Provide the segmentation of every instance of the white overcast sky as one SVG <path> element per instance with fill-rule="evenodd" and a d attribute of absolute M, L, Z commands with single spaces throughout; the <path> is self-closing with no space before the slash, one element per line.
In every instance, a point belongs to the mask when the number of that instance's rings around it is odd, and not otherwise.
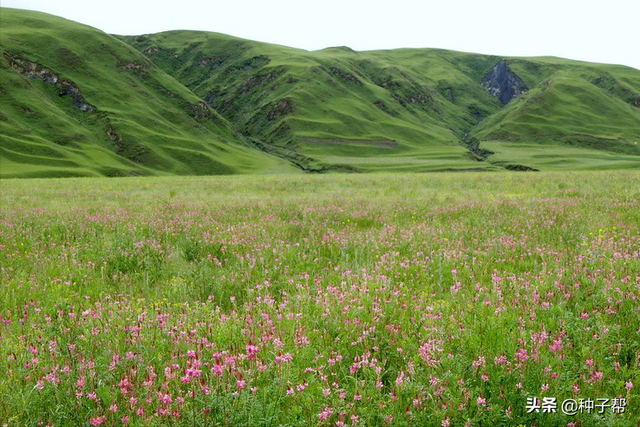
<path fill-rule="evenodd" d="M 111 34 L 136 35 L 178 29 L 214 31 L 244 38 L 311 50 L 334 46 L 347 46 L 357 50 L 386 49 L 408 47 L 429 47 L 507 56 L 555 56 L 586 61 L 621 64 L 640 69 L 640 0 L 394 0 L 224 0 L 201 1 L 193 0 L 170 1 L 157 0 L 1 0 L 1 6 L 42 11 L 95 27 Z"/>

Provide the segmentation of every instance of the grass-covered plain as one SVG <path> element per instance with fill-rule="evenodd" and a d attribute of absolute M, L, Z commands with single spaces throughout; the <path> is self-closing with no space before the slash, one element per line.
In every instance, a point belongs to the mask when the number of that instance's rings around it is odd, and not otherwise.
<path fill-rule="evenodd" d="M 611 170 L 630 169 L 640 170 L 640 157 L 621 153 L 606 152 L 599 150 L 577 145 L 563 145 L 551 142 L 494 141 L 480 143 L 480 147 L 493 153 L 489 158 L 489 162 L 498 166 L 503 166 L 517 164 L 525 165 L 531 168 L 544 171 Z"/>
<path fill-rule="evenodd" d="M 449 174 L 83 179 L 2 181 L 0 215 L 1 292 L 0 299 L 0 425 L 209 426 L 519 426 L 636 426 L 640 418 L 640 177 L 636 172 L 535 174 L 477 173 Z M 559 406 L 565 399 L 609 399 L 627 399 L 624 415 L 606 406 L 567 417 Z M 527 398 L 556 397 L 557 413 L 527 413 Z"/>

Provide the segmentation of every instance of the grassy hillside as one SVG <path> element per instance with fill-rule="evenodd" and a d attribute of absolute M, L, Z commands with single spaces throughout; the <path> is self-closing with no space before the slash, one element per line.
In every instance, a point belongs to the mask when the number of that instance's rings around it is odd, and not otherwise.
<path fill-rule="evenodd" d="M 3 9 L 0 54 L 0 117 L 2 140 L 0 147 L 0 177 L 259 173 L 273 171 L 325 171 L 542 170 L 640 168 L 640 71 L 626 67 L 586 63 L 555 58 L 507 58 L 434 49 L 405 49 L 359 52 L 341 46 L 312 52 L 200 31 L 175 31 L 143 36 L 113 37 L 92 28 L 41 13 Z"/>
<path fill-rule="evenodd" d="M 491 165 L 479 164 L 461 141 L 465 131 L 479 122 L 474 115 L 479 111 L 487 115 L 499 109 L 499 103 L 474 81 L 474 77 L 491 68 L 492 58 L 437 50 L 408 50 L 381 52 L 355 52 L 347 48 L 334 48 L 311 52 L 239 39 L 215 33 L 176 31 L 159 34 L 124 38 L 167 72 L 182 82 L 234 124 L 239 131 L 252 137 L 257 145 L 300 163 L 309 169 L 334 168 L 362 170 L 411 170 L 483 168 Z M 449 60 L 458 62 L 460 66 L 454 69 Z M 457 103 L 450 102 L 457 95 Z"/>
<path fill-rule="evenodd" d="M 629 167 L 640 168 L 637 157 L 640 152 L 640 72 L 627 67 L 596 64 L 585 64 L 554 58 L 533 58 L 529 60 L 519 60 L 512 63 L 513 70 L 528 80 L 533 88 L 475 128 L 472 133 L 473 137 L 483 142 L 479 145 L 497 153 L 489 158 L 496 163 L 509 162 L 518 156 L 527 158 L 527 164 L 544 169 Z"/>
<path fill-rule="evenodd" d="M 183 85 L 159 69 L 144 56 L 120 41 L 95 29 L 45 14 L 3 8 L 0 53 L 0 117 L 2 140 L 0 147 L 0 172 L 2 177 L 49 176 L 90 176 L 188 174 L 226 174 L 240 172 L 259 172 L 273 168 L 280 170 L 288 169 L 284 162 L 248 147 L 227 122 Z"/>
<path fill-rule="evenodd" d="M 626 67 L 584 63 L 554 58 L 506 59 L 507 66 L 527 85 L 527 92 L 505 106 L 483 86 L 483 79 L 503 58 L 432 49 L 404 49 L 384 51 L 356 52 L 344 47 L 311 52 L 239 39 L 215 33 L 176 31 L 124 39 L 204 99 L 246 135 L 250 135 L 259 146 L 300 162 L 312 169 L 330 166 L 358 170 L 413 170 L 512 167 L 554 169 L 552 164 L 533 162 L 531 167 L 521 162 L 529 151 L 529 144 L 551 144 L 559 162 L 595 155 L 599 160 L 594 163 L 566 163 L 566 168 L 639 167 L 640 148 L 635 143 L 640 137 L 640 72 Z M 496 147 L 495 140 L 524 142 L 522 154 Z M 489 141 L 498 155 L 492 158 L 484 141 Z M 623 160 L 610 154 L 623 154 Z"/>

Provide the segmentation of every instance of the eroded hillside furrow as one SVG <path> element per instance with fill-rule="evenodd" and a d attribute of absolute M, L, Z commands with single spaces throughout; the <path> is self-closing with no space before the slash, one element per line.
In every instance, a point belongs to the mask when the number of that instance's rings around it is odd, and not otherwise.
<path fill-rule="evenodd" d="M 13 54 L 4 53 L 4 56 L 14 69 L 23 76 L 30 79 L 44 82 L 45 84 L 52 85 L 59 89 L 58 96 L 62 97 L 69 96 L 72 98 L 74 107 L 84 113 L 96 111 L 96 107 L 86 102 L 85 98 L 76 84 L 69 80 L 63 79 L 49 68 L 40 64 L 21 57 L 17 54 Z"/>

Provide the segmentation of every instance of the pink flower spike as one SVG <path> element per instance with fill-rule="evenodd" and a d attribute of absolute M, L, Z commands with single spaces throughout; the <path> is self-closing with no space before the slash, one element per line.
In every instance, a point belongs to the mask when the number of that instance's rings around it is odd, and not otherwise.
<path fill-rule="evenodd" d="M 97 417 L 90 420 L 90 424 L 93 426 L 97 426 L 101 425 L 105 422 L 107 418 L 106 416 L 101 416 L 103 417 Z"/>

